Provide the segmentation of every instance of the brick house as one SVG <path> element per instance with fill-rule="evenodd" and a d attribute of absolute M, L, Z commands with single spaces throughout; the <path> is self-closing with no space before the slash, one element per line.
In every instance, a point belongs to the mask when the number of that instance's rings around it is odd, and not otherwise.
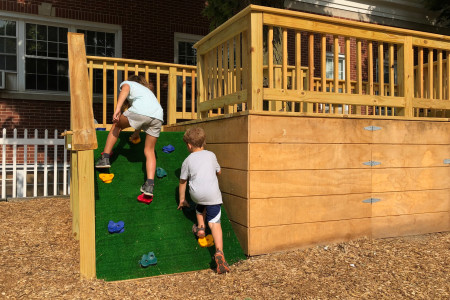
<path fill-rule="evenodd" d="M 68 61 L 67 56 L 67 32 L 80 32 L 85 34 L 87 55 L 119 57 L 172 63 L 195 64 L 195 54 L 192 49 L 192 44 L 208 33 L 209 22 L 201 13 L 205 3 L 199 0 L 189 1 L 135 1 L 131 0 L 119 1 L 115 0 L 99 1 L 65 0 L 67 1 L 1 0 L 0 8 L 0 127 L 9 129 L 18 128 L 60 130 L 69 129 Z"/>

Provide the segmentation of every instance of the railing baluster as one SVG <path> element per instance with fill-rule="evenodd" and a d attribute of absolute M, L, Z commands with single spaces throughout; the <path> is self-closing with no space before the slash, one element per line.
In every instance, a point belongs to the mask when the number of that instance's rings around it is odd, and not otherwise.
<path fill-rule="evenodd" d="M 34 177 L 33 190 L 33 196 L 36 197 L 37 197 L 37 186 L 38 168 L 37 164 L 38 158 L 38 147 L 37 143 L 34 147 L 34 173 L 33 179 Z M 34 134 L 34 138 L 37 139 L 38 139 L 38 131 L 39 130 L 35 129 Z"/>
<path fill-rule="evenodd" d="M 393 97 L 394 95 L 395 97 L 395 76 L 394 71 L 395 73 L 394 64 L 395 64 L 394 59 L 394 46 L 393 44 L 389 44 L 389 96 Z"/>
<path fill-rule="evenodd" d="M 223 83 L 223 44 L 219 46 L 218 51 L 218 80 L 217 97 L 221 97 L 223 95 L 222 91 Z"/>
<path fill-rule="evenodd" d="M 54 134 L 54 174 L 53 183 L 54 181 L 53 190 L 53 195 L 57 195 L 58 182 L 58 178 L 57 153 L 58 146 L 57 145 L 58 134 L 58 130 L 55 129 Z"/>
<path fill-rule="evenodd" d="M 378 95 L 383 96 L 384 96 L 384 46 L 382 42 L 378 42 L 378 89 Z"/>
<path fill-rule="evenodd" d="M 2 199 L 6 199 L 6 175 L 7 177 L 6 170 L 6 145 L 4 144 L 2 144 L 2 175 L 1 179 L 2 185 L 1 197 Z M 6 128 L 3 128 L 2 131 L 2 137 L 4 141 L 6 138 Z"/>
<path fill-rule="evenodd" d="M 450 49 L 446 51 L 446 77 L 447 81 L 446 86 L 446 97 L 447 95 L 446 99 L 449 100 L 450 100 Z"/>
<path fill-rule="evenodd" d="M 301 33 L 297 30 L 295 33 L 295 66 L 296 82 L 296 86 L 295 84 L 296 89 L 300 91 L 303 90 L 303 72 L 301 66 Z M 303 113 L 303 102 L 298 103 L 300 107 L 299 111 Z"/>
<path fill-rule="evenodd" d="M 13 146 L 13 184 L 12 197 L 15 198 L 17 197 L 17 184 L 16 186 L 17 180 L 17 166 L 16 162 L 17 158 L 17 145 L 16 142 Z M 14 128 L 13 135 L 13 139 L 16 140 L 17 140 L 17 128 Z"/>
<path fill-rule="evenodd" d="M 191 118 L 194 119 L 195 119 L 195 102 L 196 104 L 195 97 L 196 91 L 195 76 L 195 72 L 193 69 L 191 72 Z"/>
<path fill-rule="evenodd" d="M 28 145 L 24 144 L 23 161 L 23 171 L 22 176 L 23 180 L 22 193 L 22 197 L 27 197 L 27 146 Z M 28 139 L 28 133 L 27 129 L 24 129 L 24 138 L 25 140 Z"/>
<path fill-rule="evenodd" d="M 433 65 L 434 65 L 433 49 L 429 49 L 428 56 L 428 98 L 430 99 L 434 99 L 434 77 L 433 73 L 434 69 Z"/>
<path fill-rule="evenodd" d="M 157 97 L 159 104 L 161 101 L 161 78 L 160 80 L 161 73 L 160 66 L 157 66 L 156 73 L 156 81 Z"/>
<path fill-rule="evenodd" d="M 362 69 L 362 41 L 359 39 L 357 39 L 356 44 L 356 78 L 357 81 L 356 86 L 356 93 L 361 95 L 363 94 L 363 90 Z M 358 105 L 356 108 L 356 114 L 361 115 L 362 113 L 361 109 L 362 105 Z"/>
<path fill-rule="evenodd" d="M 349 37 L 346 37 L 345 40 L 345 92 L 351 94 L 351 72 L 350 68 L 351 60 L 351 41 Z"/>
<path fill-rule="evenodd" d="M 186 112 L 186 95 L 187 91 L 186 86 L 186 72 L 184 68 L 182 71 L 182 111 L 183 117 Z"/>
<path fill-rule="evenodd" d="M 327 81 L 326 74 L 326 47 L 327 41 L 326 34 L 322 34 L 321 37 L 321 91 L 323 92 L 327 92 L 326 85 L 326 79 Z"/>
<path fill-rule="evenodd" d="M 106 116 L 107 98 L 107 67 L 106 62 L 103 62 L 103 116 L 102 120 L 103 127 L 105 127 L 107 123 Z"/>
<path fill-rule="evenodd" d="M 439 49 L 437 53 L 437 99 L 442 100 L 443 98 L 443 55 L 442 50 Z"/>
<path fill-rule="evenodd" d="M 268 85 L 269 89 L 274 87 L 273 80 L 274 82 L 274 76 L 273 49 L 273 26 L 269 26 L 268 31 L 268 36 L 267 40 L 268 46 Z"/>
<path fill-rule="evenodd" d="M 418 76 L 419 98 L 424 98 L 424 74 L 423 55 L 423 48 L 421 47 L 419 47 L 418 52 Z"/>
<path fill-rule="evenodd" d="M 117 66 L 117 62 L 115 62 L 114 65 L 114 112 L 117 106 L 118 90 L 118 81 Z"/>
<path fill-rule="evenodd" d="M 46 143 L 44 146 L 44 196 L 48 196 L 48 157 L 47 159 L 48 153 L 48 146 Z M 46 128 L 45 133 L 44 137 L 46 141 L 47 139 L 48 141 L 48 131 Z"/>

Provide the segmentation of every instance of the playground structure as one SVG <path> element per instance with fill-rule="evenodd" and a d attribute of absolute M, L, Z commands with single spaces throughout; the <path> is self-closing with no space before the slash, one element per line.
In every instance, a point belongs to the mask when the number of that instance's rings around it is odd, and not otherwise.
<path fill-rule="evenodd" d="M 116 103 L 118 82 L 132 72 L 156 77 L 156 96 L 161 99 L 161 75 L 168 84 L 166 131 L 182 131 L 191 126 L 202 126 L 207 134 L 207 148 L 215 152 L 223 170 L 220 181 L 225 206 L 234 229 L 246 254 L 254 255 L 352 239 L 365 236 L 379 238 L 450 230 L 450 63 L 450 37 L 283 10 L 254 6 L 249 6 L 197 43 L 197 68 L 185 66 L 132 60 L 85 57 L 81 35 L 72 34 L 80 41 L 74 51 L 69 38 L 69 53 L 72 105 L 72 205 L 74 216 L 74 230 L 80 237 L 81 275 L 95 278 L 95 240 L 93 236 L 93 159 L 91 149 L 96 146 L 92 110 L 85 113 L 79 111 L 92 108 L 94 70 L 102 70 L 103 96 L 103 118 L 98 127 L 107 127 L 108 103 Z M 197 80 L 197 88 L 191 90 L 191 109 L 187 112 L 186 77 Z M 332 77 L 326 75 L 327 47 L 332 49 Z M 110 73 L 115 94 L 109 96 L 106 90 Z M 177 92 L 181 92 L 181 111 L 177 111 Z M 177 90 L 177 76 L 182 78 L 182 92 Z M 344 78 L 340 77 L 339 63 L 344 65 Z"/>

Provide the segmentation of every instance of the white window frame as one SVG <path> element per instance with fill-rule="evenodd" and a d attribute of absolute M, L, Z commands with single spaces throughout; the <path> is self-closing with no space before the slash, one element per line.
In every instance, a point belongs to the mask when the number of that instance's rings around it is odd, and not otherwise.
<path fill-rule="evenodd" d="M 339 54 L 338 61 L 339 68 L 339 80 L 344 80 L 345 78 L 345 55 L 343 54 Z M 326 55 L 326 70 L 329 63 L 333 65 L 332 70 L 333 70 L 332 75 L 331 77 L 325 77 L 328 79 L 334 79 L 334 53 L 331 52 L 327 52 Z M 340 76 L 341 75 L 342 73 L 342 76 Z"/>
<path fill-rule="evenodd" d="M 174 63 L 178 64 L 179 63 L 178 54 L 179 56 L 178 42 L 186 42 L 195 43 L 199 41 L 199 40 L 203 38 L 203 36 L 190 34 L 184 33 L 175 32 L 174 35 Z"/>
<path fill-rule="evenodd" d="M 3 11 L 0 11 L 0 18 L 7 20 L 16 21 L 17 54 L 17 72 L 5 72 L 8 73 L 17 74 L 17 89 L 13 90 L 9 90 L 1 93 L 30 95 L 39 95 L 43 94 L 48 95 L 60 95 L 67 96 L 69 92 L 34 90 L 25 90 L 25 42 L 26 38 L 25 33 L 25 29 L 26 23 L 40 24 L 49 26 L 62 27 L 67 27 L 69 32 L 74 32 L 78 29 L 107 32 L 115 34 L 115 57 L 122 57 L 122 29 L 120 25 L 108 24 L 84 21 L 80 24 L 79 20 L 60 18 L 55 17 L 34 15 Z M 18 99 L 21 95 L 17 95 Z"/>

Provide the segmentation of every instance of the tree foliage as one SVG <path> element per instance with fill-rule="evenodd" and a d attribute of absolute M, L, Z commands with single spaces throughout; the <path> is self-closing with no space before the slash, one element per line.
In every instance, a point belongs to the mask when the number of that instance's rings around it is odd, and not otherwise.
<path fill-rule="evenodd" d="M 219 0 L 209 0 L 205 2 L 205 7 L 202 13 L 210 20 L 210 31 L 216 28 L 233 16 L 246 7 L 251 4 L 253 4 L 278 8 L 284 8 L 284 0 Z"/>
<path fill-rule="evenodd" d="M 432 11 L 436 11 L 440 13 L 439 14 L 436 20 L 436 25 L 437 25 L 450 28 L 450 1 L 446 0 L 422 0 L 426 7 Z"/>

